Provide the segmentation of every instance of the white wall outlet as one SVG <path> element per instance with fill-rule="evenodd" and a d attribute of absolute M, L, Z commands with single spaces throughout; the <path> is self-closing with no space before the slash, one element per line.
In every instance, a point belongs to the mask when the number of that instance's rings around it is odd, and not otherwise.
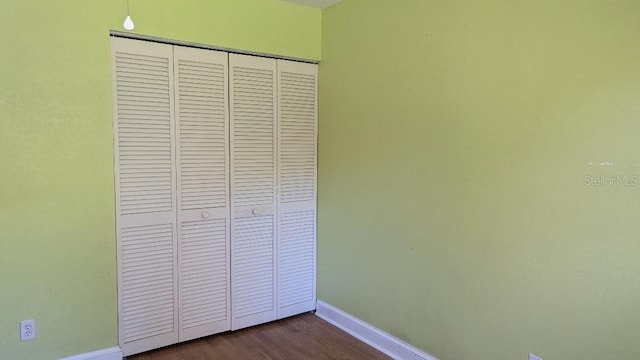
<path fill-rule="evenodd" d="M 34 318 L 30 320 L 25 320 L 20 322 L 20 333 L 21 341 L 30 340 L 35 339 L 36 335 L 35 322 Z"/>
<path fill-rule="evenodd" d="M 530 352 L 529 356 L 529 360 L 542 360 L 544 359 L 534 354 L 531 354 Z"/>

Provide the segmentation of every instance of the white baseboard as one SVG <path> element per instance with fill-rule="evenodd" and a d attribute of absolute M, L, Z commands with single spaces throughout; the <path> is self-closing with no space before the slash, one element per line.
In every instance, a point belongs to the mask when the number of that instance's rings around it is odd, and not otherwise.
<path fill-rule="evenodd" d="M 371 325 L 335 307 L 321 301 L 317 301 L 316 315 L 321 318 L 391 357 L 398 360 L 437 360 L 436 358 Z"/>
<path fill-rule="evenodd" d="M 104 349 L 82 354 L 77 355 L 61 359 L 62 360 L 123 360 L 122 350 L 118 347 L 113 347 L 111 348 Z"/>

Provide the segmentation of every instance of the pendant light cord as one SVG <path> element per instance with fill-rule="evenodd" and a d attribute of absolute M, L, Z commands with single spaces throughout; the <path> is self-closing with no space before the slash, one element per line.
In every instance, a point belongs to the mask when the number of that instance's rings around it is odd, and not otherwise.
<path fill-rule="evenodd" d="M 124 29 L 129 31 L 133 30 L 135 26 L 130 16 L 130 0 L 128 0 L 126 1 L 127 5 L 127 15 L 123 24 Z"/>

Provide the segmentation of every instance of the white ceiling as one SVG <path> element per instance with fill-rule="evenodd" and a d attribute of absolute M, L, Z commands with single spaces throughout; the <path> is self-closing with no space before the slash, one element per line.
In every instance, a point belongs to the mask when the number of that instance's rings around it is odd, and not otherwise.
<path fill-rule="evenodd" d="M 342 0 L 283 0 L 289 2 L 312 7 L 317 8 L 324 8 L 332 5 Z"/>

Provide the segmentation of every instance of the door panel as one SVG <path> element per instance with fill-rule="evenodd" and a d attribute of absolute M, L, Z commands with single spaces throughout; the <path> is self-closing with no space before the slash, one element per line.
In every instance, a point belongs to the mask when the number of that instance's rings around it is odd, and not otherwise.
<path fill-rule="evenodd" d="M 276 277 L 275 273 L 276 259 L 276 215 L 275 211 L 276 189 L 275 183 L 276 175 L 275 121 L 276 115 L 276 60 L 241 55 L 230 54 L 231 119 L 232 193 L 232 315 L 232 329 L 238 329 L 276 319 Z"/>
<path fill-rule="evenodd" d="M 278 319 L 315 309 L 316 297 L 316 174 L 317 102 L 317 65 L 278 60 L 278 184 L 279 188 L 278 201 Z"/>
<path fill-rule="evenodd" d="M 174 46 L 176 115 L 177 165 L 178 233 L 179 239 L 178 260 L 180 271 L 179 286 L 180 342 L 225 331 L 230 329 L 230 304 L 228 300 L 230 293 L 230 228 L 228 112 L 228 54 L 223 52 Z"/>
<path fill-rule="evenodd" d="M 118 272 L 119 339 L 124 356 L 175 343 L 178 337 L 177 304 L 177 250 L 174 152 L 173 71 L 172 46 L 112 37 L 112 56 L 114 95 L 114 115 L 116 204 Z"/>

